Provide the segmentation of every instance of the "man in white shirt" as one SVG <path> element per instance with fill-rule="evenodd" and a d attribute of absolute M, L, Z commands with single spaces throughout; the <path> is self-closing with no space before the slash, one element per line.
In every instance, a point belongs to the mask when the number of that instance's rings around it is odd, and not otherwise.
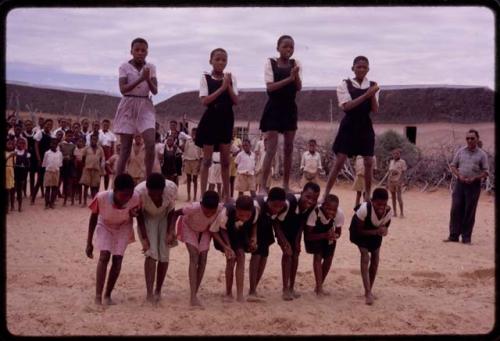
<path fill-rule="evenodd" d="M 303 153 L 301 161 L 300 169 L 303 174 L 302 182 L 303 181 L 302 187 L 305 183 L 310 182 L 318 183 L 318 176 L 320 171 L 323 171 L 321 160 L 321 155 L 316 150 L 317 142 L 312 138 L 309 142 L 309 150 Z"/>
<path fill-rule="evenodd" d="M 239 196 L 243 195 L 245 191 L 249 191 L 252 197 L 255 197 L 256 186 L 255 181 L 255 168 L 256 164 L 255 159 L 255 154 L 251 150 L 251 146 L 250 141 L 246 139 L 243 141 L 242 146 L 243 150 L 239 152 L 235 159 L 235 163 L 237 164 L 237 174 L 235 184 L 235 188 L 238 192 Z"/>

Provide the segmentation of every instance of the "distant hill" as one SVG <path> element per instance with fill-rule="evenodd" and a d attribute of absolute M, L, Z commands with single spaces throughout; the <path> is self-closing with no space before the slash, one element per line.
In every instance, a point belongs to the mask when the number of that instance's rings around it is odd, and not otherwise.
<path fill-rule="evenodd" d="M 16 99 L 17 95 L 19 99 L 19 109 L 26 112 L 26 105 L 32 106 L 32 110 L 37 109 L 43 112 L 49 113 L 75 115 L 79 114 L 83 104 L 82 115 L 87 116 L 105 118 L 113 118 L 120 99 L 120 97 L 98 91 L 75 89 L 56 89 L 47 87 L 31 86 L 19 84 L 6 83 L 6 109 L 15 111 L 17 106 Z"/>
<path fill-rule="evenodd" d="M 411 85 L 397 86 L 382 86 L 380 98 L 380 113 L 371 116 L 374 122 L 383 123 L 402 123 L 445 122 L 449 121 L 457 123 L 494 122 L 494 93 L 491 89 L 483 87 L 439 85 Z M 42 86 L 30 86 L 19 83 L 6 83 L 6 106 L 8 110 L 16 110 L 16 96 L 19 95 L 19 106 L 22 111 L 29 105 L 43 112 L 49 113 L 75 115 L 79 114 L 83 102 L 83 116 L 113 118 L 121 97 L 99 91 L 79 89 L 53 88 Z M 343 113 L 338 107 L 335 88 L 305 88 L 298 95 L 299 120 L 316 121 L 330 121 L 330 108 L 332 108 L 332 120 L 337 121 L 343 117 Z M 197 90 L 175 95 L 156 105 L 157 115 L 162 120 L 174 118 L 178 119 L 185 113 L 189 119 L 199 120 L 205 108 L 200 104 Z M 239 104 L 234 107 L 236 119 L 246 121 L 259 121 L 267 98 L 267 93 L 262 89 L 240 89 Z"/>
<path fill-rule="evenodd" d="M 480 87 L 458 86 L 442 86 L 434 87 L 427 85 L 421 87 L 416 86 L 400 86 L 382 87 L 380 98 L 380 113 L 371 116 L 374 122 L 383 123 L 418 123 L 427 122 L 450 121 L 457 123 L 494 122 L 494 93 L 490 88 Z M 332 120 L 338 120 L 343 117 L 343 113 L 338 107 L 336 91 L 332 89 L 328 90 L 321 89 L 313 90 L 306 89 L 298 93 L 297 100 L 299 119 L 311 121 L 330 121 L 330 107 L 332 107 Z M 177 118 L 185 114 L 191 119 L 199 119 L 203 113 L 204 108 L 200 103 L 197 90 L 178 94 L 156 105 L 157 113 L 159 117 Z M 259 120 L 266 102 L 267 96 L 265 91 L 248 91 L 241 89 L 239 96 L 239 104 L 234 107 L 235 115 L 237 120 Z"/>

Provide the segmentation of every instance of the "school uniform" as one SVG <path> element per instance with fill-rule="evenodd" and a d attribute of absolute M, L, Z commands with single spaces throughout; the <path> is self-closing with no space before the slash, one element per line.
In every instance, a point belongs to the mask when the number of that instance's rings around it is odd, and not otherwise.
<path fill-rule="evenodd" d="M 80 148 L 76 147 L 73 153 L 74 155 L 74 164 L 72 176 L 77 182 L 81 179 L 82 174 L 84 165 L 82 161 L 83 155 L 84 152 L 86 147 L 84 147 Z"/>
<path fill-rule="evenodd" d="M 371 108 L 371 97 L 350 110 L 345 111 L 345 115 L 341 121 L 339 126 L 337 135 L 332 148 L 334 153 L 342 153 L 351 157 L 356 155 L 369 156 L 374 156 L 375 134 L 370 116 Z M 345 102 L 347 102 L 355 99 L 363 95 L 375 83 L 370 81 L 365 77 L 360 85 L 354 78 L 343 80 L 341 84 L 337 87 L 337 95 L 340 109 Z M 377 102 L 380 89 L 375 95 Z"/>
<path fill-rule="evenodd" d="M 319 173 L 322 169 L 321 157 L 320 153 L 316 151 L 313 153 L 309 152 L 311 151 L 307 151 L 302 154 L 300 169 L 303 171 L 302 185 L 305 185 L 305 183 L 310 182 L 318 183 L 318 177 Z"/>
<path fill-rule="evenodd" d="M 268 97 L 260 122 L 259 128 L 262 132 L 271 131 L 277 131 L 280 133 L 287 131 L 293 131 L 297 130 L 297 122 L 298 118 L 297 107 L 295 100 L 297 91 L 296 82 L 292 82 L 273 92 L 267 91 Z M 290 59 L 288 65 L 284 67 L 278 67 L 277 58 L 270 58 L 266 61 L 265 72 L 265 84 L 282 80 L 290 76 L 291 70 L 294 66 L 299 66 L 299 76 L 302 80 L 302 67 L 299 61 L 295 59 Z"/>
<path fill-rule="evenodd" d="M 165 144 L 163 155 L 163 164 L 161 168 L 163 174 L 167 179 L 172 181 L 177 184 L 177 175 L 178 177 L 176 161 L 178 154 L 181 152 L 175 144 L 171 147 Z"/>
<path fill-rule="evenodd" d="M 102 129 L 99 132 L 99 143 L 103 149 L 104 153 L 104 157 L 105 161 L 109 160 L 109 159 L 114 153 L 114 146 L 117 140 L 117 138 L 115 134 L 109 130 L 108 129 L 105 133 Z M 109 176 L 109 174 L 106 170 L 106 174 L 108 174 Z"/>
<path fill-rule="evenodd" d="M 242 192 L 249 191 L 256 191 L 255 172 L 255 155 L 252 151 L 248 155 L 245 151 L 241 151 L 235 158 L 235 162 L 237 166 L 237 173 L 236 177 L 235 186 L 236 191 Z"/>
<path fill-rule="evenodd" d="M 113 132 L 116 134 L 141 134 L 148 129 L 155 129 L 155 109 L 152 101 L 149 96 L 150 91 L 149 84 L 144 80 L 131 90 L 124 94 L 118 106 L 113 123 Z M 155 65 L 146 62 L 140 71 L 129 62 L 122 63 L 119 69 L 119 78 L 127 78 L 127 85 L 135 82 L 141 75 L 145 67 L 150 68 L 150 78 L 156 78 L 156 69 Z"/>
<path fill-rule="evenodd" d="M 236 218 L 236 208 L 235 204 L 225 204 L 225 215 L 222 219 L 220 228 L 226 230 L 229 238 L 231 249 L 234 251 L 241 248 L 245 252 L 249 252 L 249 248 L 251 235 L 252 226 L 257 223 L 259 215 L 258 213 L 258 209 L 254 206 L 250 219 L 245 222 L 238 221 Z M 214 239 L 214 248 L 224 253 L 224 247 Z"/>
<path fill-rule="evenodd" d="M 95 151 L 89 146 L 84 149 L 82 157 L 85 157 L 85 164 L 83 168 L 82 175 L 79 183 L 86 186 L 95 187 L 100 187 L 101 163 L 104 157 L 104 153 L 101 147 L 97 146 Z"/>
<path fill-rule="evenodd" d="M 407 166 L 406 161 L 400 158 L 399 160 L 390 159 L 389 167 L 388 188 L 389 192 L 395 192 L 401 189 L 401 188 L 403 181 L 402 177 L 402 173 L 407 170 Z M 395 171 L 395 174 L 392 174 L 393 171 Z"/>
<path fill-rule="evenodd" d="M 335 217 L 331 219 L 326 218 L 323 211 L 320 207 L 315 207 L 309 215 L 307 222 L 307 226 L 313 227 L 311 234 L 327 233 L 332 229 L 340 228 L 343 226 L 345 219 L 343 212 L 340 208 L 337 209 L 337 213 Z M 320 254 L 324 259 L 333 255 L 336 247 L 336 241 L 331 241 L 324 239 L 322 240 L 305 240 L 305 244 L 306 252 L 310 254 Z"/>
<path fill-rule="evenodd" d="M 220 158 L 220 152 L 214 152 L 212 156 L 212 164 L 209 169 L 208 174 L 208 183 L 211 184 L 217 184 L 222 183 L 221 171 Z"/>
<path fill-rule="evenodd" d="M 38 142 L 39 154 L 41 159 L 40 162 L 42 162 L 45 154 L 50 148 L 50 145 L 52 138 L 50 133 L 45 133 L 45 131 L 44 130 L 40 130 L 33 136 L 34 140 Z M 45 168 L 42 166 L 37 161 L 38 171 L 38 178 L 39 178 L 42 183 L 43 181 L 45 172 Z M 35 153 L 35 157 L 36 159 L 36 155 Z"/>
<path fill-rule="evenodd" d="M 58 187 L 59 185 L 60 172 L 60 168 L 63 164 L 63 154 L 59 151 L 53 152 L 52 150 L 48 150 L 45 154 L 42 163 L 42 167 L 45 168 L 45 173 L 43 181 L 43 187 Z"/>
<path fill-rule="evenodd" d="M 133 177 L 136 184 L 144 180 L 145 176 L 145 148 L 144 144 L 138 145 L 134 143 L 132 146 L 132 150 L 130 154 L 127 166 L 127 172 Z"/>
<path fill-rule="evenodd" d="M 184 151 L 182 155 L 184 167 L 184 173 L 188 175 L 198 175 L 200 168 L 200 161 L 202 157 L 202 150 L 197 146 L 192 138 L 189 138 L 184 144 Z"/>
<path fill-rule="evenodd" d="M 361 223 L 363 229 L 372 230 L 378 229 L 380 226 L 384 226 L 388 227 L 391 223 L 392 211 L 390 207 L 386 205 L 386 211 L 382 218 L 378 218 L 374 210 L 370 201 L 364 202 L 356 209 L 356 213 L 353 215 L 349 229 L 350 235 L 350 241 L 359 247 L 365 248 L 372 252 L 377 250 L 381 246 L 382 240 L 382 236 L 376 235 L 361 235 L 357 233 L 355 224 Z"/>
<path fill-rule="evenodd" d="M 64 179 L 66 179 L 70 177 L 74 172 L 73 167 L 74 169 L 74 162 L 73 157 L 76 147 L 73 143 L 64 141 L 60 143 L 59 147 L 61 152 L 63 156 L 63 164 L 61 168 L 61 171 L 60 176 Z"/>
<path fill-rule="evenodd" d="M 28 151 L 24 150 L 22 151 L 17 149 L 15 150 L 14 175 L 15 187 L 18 188 L 26 182 L 28 173 L 30 169 L 30 163 L 31 155 Z"/>
<path fill-rule="evenodd" d="M 30 174 L 34 174 L 36 172 L 38 165 L 35 152 L 35 141 L 34 137 L 35 133 L 34 130 L 30 133 L 29 133 L 25 131 L 22 132 L 22 136 L 26 139 L 27 143 L 27 151 L 30 155 L 30 165 L 29 170 Z"/>
<path fill-rule="evenodd" d="M 232 139 L 234 122 L 233 103 L 228 90 L 226 90 L 208 105 L 198 125 L 195 141 L 196 145 L 201 148 L 205 145 L 213 145 L 215 151 L 219 151 L 219 144 L 230 144 Z M 200 89 L 199 96 L 204 97 L 210 95 L 222 86 L 223 80 L 214 79 L 211 74 L 205 73 L 202 77 L 200 83 Z M 238 95 L 235 77 L 232 74 L 232 86 L 235 94 Z"/>

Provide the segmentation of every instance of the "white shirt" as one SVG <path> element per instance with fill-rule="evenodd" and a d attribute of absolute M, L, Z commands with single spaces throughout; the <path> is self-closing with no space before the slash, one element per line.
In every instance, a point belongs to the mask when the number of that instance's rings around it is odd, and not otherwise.
<path fill-rule="evenodd" d="M 200 86 L 199 97 L 204 97 L 209 95 L 209 91 L 207 81 L 205 75 L 205 74 L 209 74 L 212 78 L 212 79 L 216 79 L 210 75 L 212 74 L 207 72 L 202 75 L 202 76 L 200 80 Z M 238 95 L 238 92 L 236 80 L 235 75 L 231 74 L 232 83 L 232 87 L 235 94 Z"/>
<path fill-rule="evenodd" d="M 237 155 L 235 159 L 235 163 L 237 164 L 237 173 L 239 174 L 254 175 L 255 173 L 255 164 L 256 166 L 255 157 L 255 153 L 251 152 L 248 154 L 244 151 L 240 151 Z"/>
<path fill-rule="evenodd" d="M 326 217 L 321 209 L 318 209 L 318 214 L 316 214 L 316 210 L 314 208 L 309 215 L 306 225 L 309 226 L 315 226 L 318 215 L 322 224 L 327 224 L 331 223 L 332 219 L 330 219 L 326 218 Z M 345 217 L 343 211 L 340 207 L 339 208 L 338 206 L 336 215 L 333 219 L 333 227 L 341 227 L 343 226 L 345 221 Z"/>
<path fill-rule="evenodd" d="M 338 104 L 341 109 L 343 104 L 352 100 L 352 98 L 348 90 L 347 84 L 345 80 L 342 80 L 341 84 L 338 86 L 336 90 L 338 99 Z M 352 84 L 354 88 L 362 89 L 366 89 L 370 87 L 370 81 L 365 77 L 360 85 L 354 78 L 350 78 Z M 380 89 L 374 94 L 378 104 L 379 98 Z"/>
<path fill-rule="evenodd" d="M 142 203 L 142 208 L 149 214 L 154 216 L 162 214 L 165 214 L 175 208 L 175 201 L 177 197 L 177 187 L 174 182 L 169 180 L 165 180 L 165 187 L 163 191 L 162 198 L 162 205 L 158 208 L 148 195 L 148 191 L 146 185 L 146 181 L 143 181 L 135 187 L 135 191 L 140 195 Z"/>
<path fill-rule="evenodd" d="M 388 170 L 390 171 L 389 178 L 390 181 L 399 181 L 403 172 L 407 170 L 407 165 L 405 161 L 406 160 L 400 159 L 396 161 L 397 160 L 391 159 L 390 161 Z M 394 171 L 394 176 L 393 174 Z"/>
<path fill-rule="evenodd" d="M 301 161 L 300 169 L 307 172 L 312 173 L 317 173 L 318 169 L 322 171 L 321 157 L 319 153 L 317 151 L 313 154 L 308 151 L 307 151 L 303 153 Z"/>
<path fill-rule="evenodd" d="M 364 160 L 363 156 L 359 155 L 358 155 L 355 160 L 355 164 L 354 167 L 356 175 L 359 175 L 364 176 L 364 169 L 365 171 L 364 164 Z M 377 169 L 377 165 L 376 156 L 373 156 L 373 169 L 375 170 Z"/>
<path fill-rule="evenodd" d="M 43 134 L 43 130 L 40 130 L 36 132 L 33 137 L 36 141 L 40 142 L 42 138 L 44 133 Z M 49 135 L 52 137 L 52 136 L 50 133 Z"/>
<path fill-rule="evenodd" d="M 101 129 L 99 132 L 99 143 L 103 146 L 111 146 L 112 143 L 116 143 L 117 139 L 116 135 L 112 132 L 109 130 L 105 132 Z"/>
<path fill-rule="evenodd" d="M 51 136 L 55 138 L 58 132 L 61 131 L 63 132 L 63 137 L 64 139 L 65 132 L 62 127 L 58 127 L 58 128 L 52 131 Z"/>
<path fill-rule="evenodd" d="M 260 156 L 264 154 L 265 150 L 264 140 L 263 139 L 259 139 L 261 140 L 257 141 L 256 145 L 254 149 L 254 151 L 259 158 Z"/>
<path fill-rule="evenodd" d="M 227 230 L 227 221 L 228 219 L 227 214 L 227 210 L 228 209 L 224 208 L 224 213 L 218 221 L 220 225 L 220 228 Z M 253 221 L 252 219 L 252 224 L 256 224 L 258 220 L 259 216 L 260 209 L 258 203 L 254 199 L 254 203 L 255 215 Z M 240 228 L 246 222 L 238 220 L 236 220 L 235 223 L 235 227 Z M 211 231 L 214 232 L 218 232 L 218 230 L 215 226 L 214 229 L 217 229 L 217 231 Z"/>
<path fill-rule="evenodd" d="M 213 162 L 220 163 L 220 152 L 213 152 L 212 156 L 212 160 Z"/>
<path fill-rule="evenodd" d="M 184 146 L 183 159 L 186 160 L 198 160 L 202 158 L 202 149 L 195 145 L 194 139 L 190 138 L 185 142 Z"/>
<path fill-rule="evenodd" d="M 42 166 L 46 168 L 46 171 L 59 171 L 59 168 L 62 167 L 63 161 L 63 156 L 61 152 L 59 151 L 54 152 L 51 150 L 47 150 L 49 151 L 46 151 L 43 159 Z"/>
<path fill-rule="evenodd" d="M 285 201 L 286 205 L 286 209 L 282 212 L 277 214 L 272 215 L 268 215 L 270 216 L 272 220 L 276 220 L 276 219 L 281 222 L 283 222 L 285 219 L 290 207 L 290 203 L 287 198 Z M 257 201 L 255 199 L 254 202 L 254 206 L 256 207 L 258 215 L 259 213 L 260 215 L 260 207 Z M 263 198 L 265 203 L 267 203 L 268 197 L 266 196 Z"/>
<path fill-rule="evenodd" d="M 181 146 L 189 139 L 191 139 L 191 136 L 187 134 L 183 131 L 178 131 L 177 137 L 179 141 L 179 145 Z M 165 138 L 173 134 L 171 130 L 168 130 Z"/>
<path fill-rule="evenodd" d="M 267 58 L 266 61 L 265 65 L 264 78 L 265 83 L 273 83 L 274 81 L 274 74 L 273 72 L 271 63 L 270 58 Z M 303 77 L 302 76 L 302 64 L 297 59 L 291 58 L 295 60 L 295 65 L 299 67 L 299 77 L 302 82 Z M 276 61 L 277 61 L 278 58 L 274 57 L 272 59 Z"/>
<path fill-rule="evenodd" d="M 127 78 L 127 84 L 131 84 L 141 77 L 144 67 L 150 68 L 150 79 L 156 78 L 156 69 L 155 65 L 147 62 L 139 72 L 130 62 L 125 62 L 119 66 L 119 78 Z M 126 93 L 126 95 L 142 96 L 147 97 L 150 91 L 149 85 L 145 79 L 134 88 Z"/>
<path fill-rule="evenodd" d="M 392 210 L 389 210 L 380 220 L 377 216 L 373 207 L 372 205 L 371 214 L 371 220 L 374 226 L 378 227 L 383 226 L 384 226 L 391 220 L 392 216 Z M 362 221 L 366 221 L 365 220 L 367 216 L 367 202 L 363 202 L 356 212 L 357 217 Z"/>

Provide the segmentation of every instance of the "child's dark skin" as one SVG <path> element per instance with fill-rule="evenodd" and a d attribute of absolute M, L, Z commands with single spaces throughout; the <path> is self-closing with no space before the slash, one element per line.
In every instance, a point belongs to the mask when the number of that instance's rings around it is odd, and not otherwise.
<path fill-rule="evenodd" d="M 97 154 L 97 145 L 98 137 L 95 135 L 91 135 L 90 142 L 90 146 L 95 154 L 96 152 Z M 89 186 L 85 185 L 84 186 L 84 190 L 83 197 L 84 201 L 83 206 L 87 206 L 87 195 Z M 97 193 L 99 189 L 98 187 L 90 187 L 91 193 L 91 198 L 94 198 Z M 83 164 L 85 164 L 85 157 L 86 159 L 85 155 L 82 159 Z"/>
<path fill-rule="evenodd" d="M 193 200 L 196 201 L 197 191 L 197 175 L 186 174 L 187 180 L 186 178 L 187 192 L 187 201 L 190 202 L 191 200 L 191 195 L 190 197 L 191 189 L 191 181 L 193 184 Z M 194 141 L 196 137 L 196 133 L 197 129 L 193 128 L 191 132 L 191 136 Z"/>
<path fill-rule="evenodd" d="M 362 247 L 358 247 L 361 253 L 361 263 L 360 261 L 361 274 L 365 291 L 365 303 L 368 305 L 372 305 L 375 297 L 372 292 L 373 285 L 375 280 L 379 262 L 379 254 L 380 248 L 372 252 L 368 251 L 368 249 Z M 377 229 L 371 230 L 367 230 L 363 228 L 363 222 L 358 221 L 357 228 L 357 232 L 361 235 L 375 235 L 386 236 L 388 231 L 387 226 L 381 226 Z M 372 200 L 372 207 L 379 219 L 384 215 L 387 204 L 387 200 Z"/>
<path fill-rule="evenodd" d="M 8 192 L 6 203 L 6 212 L 8 212 L 8 208 L 9 198 L 10 198 L 11 211 L 15 210 L 14 209 L 15 199 L 15 187 L 11 189 Z M 15 149 L 13 140 L 8 140 L 6 144 L 6 151 L 10 152 L 10 153 L 7 157 L 6 162 L 11 158 L 15 158 L 15 154 L 14 149 Z"/>
<path fill-rule="evenodd" d="M 249 141 L 243 141 L 242 146 L 243 151 L 247 154 L 250 155 L 251 153 L 251 146 Z M 251 196 L 254 197 L 256 196 L 255 190 L 251 190 L 250 193 Z M 244 193 L 240 191 L 238 194 L 239 194 L 239 196 L 243 195 Z"/>
<path fill-rule="evenodd" d="M 56 186 L 50 186 L 52 187 L 47 186 L 45 189 L 45 199 L 46 203 L 45 208 L 50 208 L 54 209 L 54 206 L 55 200 L 58 194 L 58 187 Z M 57 150 L 58 143 L 57 139 L 51 139 L 50 149 L 52 152 L 56 152 Z"/>
<path fill-rule="evenodd" d="M 66 178 L 61 180 L 63 180 L 63 185 L 64 191 L 63 189 L 64 197 L 63 206 L 66 206 L 67 201 L 68 197 L 74 199 L 73 192 L 73 182 L 71 176 L 71 174 L 66 174 Z M 68 130 L 65 135 L 64 138 L 67 143 L 70 143 L 73 139 L 73 132 L 70 130 Z M 71 155 L 71 156 L 70 162 L 74 162 L 74 155 Z M 72 199 L 72 204 L 73 206 L 74 202 Z"/>
<path fill-rule="evenodd" d="M 99 257 L 96 274 L 96 289 L 95 304 L 100 305 L 104 303 L 106 305 L 112 305 L 116 304 L 111 298 L 111 293 L 114 288 L 118 277 L 120 273 L 123 256 L 121 255 L 113 255 L 111 267 L 109 272 L 106 290 L 103 298 L 102 294 L 106 277 L 107 266 L 111 257 L 111 252 L 101 250 Z M 88 258 L 93 258 L 93 246 L 92 241 L 98 218 L 98 213 L 92 213 L 90 218 L 86 250 L 86 254 Z M 127 189 L 129 190 L 115 191 L 113 193 L 113 201 L 117 207 L 123 207 L 132 197 L 134 189 Z M 144 224 L 144 219 L 141 213 L 136 211 L 131 211 L 131 216 L 136 215 L 137 223 L 140 235 L 146 235 L 146 232 Z M 147 251 L 150 245 L 141 238 L 141 243 L 143 247 L 143 252 Z"/>
<path fill-rule="evenodd" d="M 78 195 L 79 204 L 81 205 L 82 203 L 82 184 L 78 183 L 80 179 L 73 179 L 73 185 L 74 187 L 71 200 L 72 206 L 74 203 L 74 195 Z M 82 149 L 85 145 L 85 140 L 81 137 L 77 142 L 77 148 Z M 74 157 L 74 164 L 75 168 L 79 168 L 83 163 L 83 160 L 78 160 Z"/>

